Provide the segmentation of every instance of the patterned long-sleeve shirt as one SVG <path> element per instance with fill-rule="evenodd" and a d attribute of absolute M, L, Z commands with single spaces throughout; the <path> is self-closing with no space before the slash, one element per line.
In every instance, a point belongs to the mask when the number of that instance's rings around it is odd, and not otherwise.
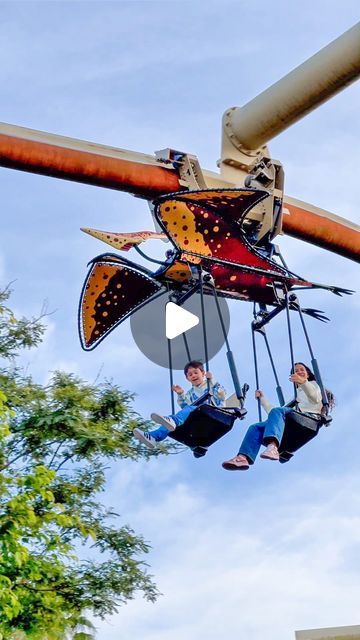
<path fill-rule="evenodd" d="M 178 395 L 177 402 L 182 409 L 185 405 L 190 405 L 200 397 L 207 392 L 207 381 L 205 378 L 204 381 L 200 386 L 196 387 L 194 385 L 185 393 Z M 225 407 L 226 393 L 225 388 L 213 379 L 210 379 L 210 389 L 211 397 L 207 399 L 206 404 L 212 404 L 218 407 Z"/>

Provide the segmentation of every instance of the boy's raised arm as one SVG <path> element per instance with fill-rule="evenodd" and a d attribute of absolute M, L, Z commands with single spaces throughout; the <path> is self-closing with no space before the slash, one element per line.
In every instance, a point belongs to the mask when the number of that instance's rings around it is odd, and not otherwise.
<path fill-rule="evenodd" d="M 178 405 L 182 408 L 188 404 L 189 404 L 186 399 L 186 395 L 183 388 L 179 385 L 174 384 L 172 387 L 172 390 L 177 393 L 177 401 Z"/>

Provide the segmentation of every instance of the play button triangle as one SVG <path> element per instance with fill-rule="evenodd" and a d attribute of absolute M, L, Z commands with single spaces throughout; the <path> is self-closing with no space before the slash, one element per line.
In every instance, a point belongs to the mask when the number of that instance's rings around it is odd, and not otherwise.
<path fill-rule="evenodd" d="M 172 302 L 168 302 L 166 305 L 165 320 L 166 336 L 168 339 L 172 339 L 178 336 L 199 324 L 199 317 Z"/>

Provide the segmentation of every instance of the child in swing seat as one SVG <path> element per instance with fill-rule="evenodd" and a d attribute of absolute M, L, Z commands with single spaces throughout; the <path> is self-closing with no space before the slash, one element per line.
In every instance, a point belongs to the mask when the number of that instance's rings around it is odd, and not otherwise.
<path fill-rule="evenodd" d="M 267 448 L 260 454 L 261 458 L 278 462 L 280 458 L 279 448 L 285 427 L 286 415 L 294 410 L 288 406 L 278 407 L 272 407 L 265 397 L 262 391 L 258 389 L 254 394 L 268 414 L 267 420 L 250 425 L 240 446 L 239 452 L 231 459 L 222 463 L 222 467 L 226 470 L 248 470 L 254 463 L 262 444 Z M 320 419 L 323 407 L 321 390 L 312 371 L 303 362 L 296 362 L 289 379 L 296 385 L 296 397 L 298 410 L 303 413 Z M 333 393 L 326 388 L 330 411 L 336 402 Z"/>
<path fill-rule="evenodd" d="M 136 427 L 133 432 L 134 437 L 151 449 L 168 436 L 170 432 L 175 430 L 177 426 L 182 425 L 188 417 L 197 407 L 191 404 L 207 392 L 208 388 L 208 380 L 211 396 L 205 402 L 205 404 L 212 404 L 217 407 L 225 407 L 226 393 L 224 387 L 214 380 L 213 375 L 209 372 L 205 372 L 203 362 L 196 360 L 192 360 L 185 365 L 184 370 L 185 377 L 192 384 L 191 388 L 185 393 L 181 386 L 174 384 L 172 389 L 177 395 L 177 401 L 181 409 L 177 413 L 166 416 L 162 416 L 156 413 L 151 413 L 151 420 L 162 426 L 150 431 L 143 431 Z"/>

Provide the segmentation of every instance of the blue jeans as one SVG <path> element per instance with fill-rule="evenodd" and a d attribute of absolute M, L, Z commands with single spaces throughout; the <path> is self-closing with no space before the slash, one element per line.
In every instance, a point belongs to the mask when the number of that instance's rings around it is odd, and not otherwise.
<path fill-rule="evenodd" d="M 275 439 L 279 445 L 282 438 L 285 426 L 285 415 L 293 410 L 288 407 L 277 407 L 270 410 L 268 417 L 265 421 L 253 424 L 248 428 L 239 450 L 239 454 L 245 455 L 251 464 L 253 464 L 258 454 L 261 444 L 267 444 L 271 439 Z"/>
<path fill-rule="evenodd" d="M 170 414 L 169 417 L 173 419 L 177 427 L 178 426 L 182 425 L 190 414 L 198 407 L 195 406 L 187 405 L 175 414 Z M 165 439 L 169 434 L 169 430 L 164 426 L 162 425 L 155 430 L 150 432 L 152 437 L 154 437 L 156 441 L 161 441 Z"/>

